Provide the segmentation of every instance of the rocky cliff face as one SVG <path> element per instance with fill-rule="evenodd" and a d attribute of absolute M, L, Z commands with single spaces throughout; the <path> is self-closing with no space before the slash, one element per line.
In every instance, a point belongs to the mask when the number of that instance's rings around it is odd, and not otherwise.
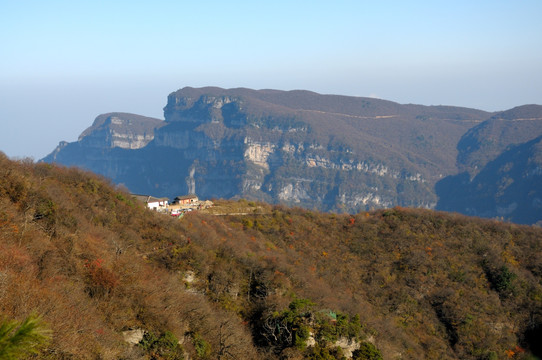
<path fill-rule="evenodd" d="M 145 171 L 141 164 L 140 154 L 140 150 L 146 147 L 154 138 L 154 131 L 166 124 L 162 120 L 126 113 L 108 113 L 99 116 L 94 120 L 93 124 L 80 135 L 78 141 L 71 143 L 62 141 L 53 152 L 40 161 L 54 162 L 69 166 L 78 166 L 103 175 L 119 183 L 123 183 L 127 177 L 142 176 Z"/>
<path fill-rule="evenodd" d="M 461 173 L 444 178 L 436 184 L 436 190 L 439 200 L 437 208 L 441 210 L 460 212 L 469 215 L 500 218 L 524 224 L 542 223 L 542 105 L 526 105 L 496 114 L 486 121 L 471 129 L 460 139 L 458 146 L 458 163 Z"/>
<path fill-rule="evenodd" d="M 189 179 L 199 194 L 217 196 L 240 196 L 330 210 L 354 211 L 367 208 L 400 205 L 434 207 L 436 199 L 432 186 L 441 174 L 447 174 L 454 168 L 455 142 L 448 139 L 455 136 L 459 138 L 469 127 L 487 117 L 487 113 L 457 108 L 405 106 L 382 100 L 321 95 L 304 91 L 287 92 L 264 90 L 206 88 L 202 89 L 186 88 L 171 94 L 164 110 L 167 126 L 157 131 L 153 145 L 181 150 L 183 159 L 189 161 L 192 174 Z M 436 146 L 444 149 L 433 151 Z"/>
<path fill-rule="evenodd" d="M 520 145 L 513 146 L 502 153 L 479 170 L 476 176 L 471 179 L 468 173 L 447 177 L 437 184 L 436 188 L 440 197 L 438 207 L 443 210 L 460 212 L 469 215 L 504 219 L 518 223 L 531 224 L 537 223 L 542 225 L 542 136 Z"/>
<path fill-rule="evenodd" d="M 44 160 L 82 166 L 112 178 L 117 183 L 122 183 L 134 192 L 172 197 L 194 191 L 203 198 L 223 198 L 242 197 L 327 210 L 355 212 L 364 209 L 386 207 L 397 205 L 434 208 L 437 200 L 433 185 L 445 176 L 456 174 L 457 143 L 465 131 L 493 115 L 482 111 L 455 107 L 403 105 L 383 100 L 318 94 L 305 91 L 289 91 L 206 88 L 185 88 L 169 95 L 164 111 L 165 122 L 148 121 L 135 130 L 129 125 L 132 120 L 111 113 L 98 117 L 93 125 L 82 134 L 78 142 L 62 145 Z"/>
<path fill-rule="evenodd" d="M 157 119 L 126 113 L 109 113 L 98 116 L 95 120 L 92 126 L 85 130 L 79 137 L 78 141 L 83 142 L 92 147 L 106 148 L 139 149 L 145 147 L 148 143 L 154 139 L 154 130 L 159 128 L 164 125 L 163 121 Z"/>
<path fill-rule="evenodd" d="M 84 131 L 79 137 L 77 143 L 86 148 L 91 148 L 104 150 L 116 148 L 123 149 L 141 149 L 154 139 L 154 131 L 165 124 L 162 120 L 126 113 L 109 113 L 98 116 L 92 125 Z M 57 161 L 57 156 L 70 144 L 62 140 L 56 149 L 43 160 L 48 162 Z"/>

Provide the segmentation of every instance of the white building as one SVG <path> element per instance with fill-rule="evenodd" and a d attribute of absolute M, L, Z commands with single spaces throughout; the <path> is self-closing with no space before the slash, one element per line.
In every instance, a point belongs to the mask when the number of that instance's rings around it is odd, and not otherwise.
<path fill-rule="evenodd" d="M 160 211 L 166 211 L 168 207 L 168 203 L 169 199 L 167 198 L 158 198 L 148 195 L 133 195 L 137 200 L 145 203 L 148 208 L 153 210 Z"/>

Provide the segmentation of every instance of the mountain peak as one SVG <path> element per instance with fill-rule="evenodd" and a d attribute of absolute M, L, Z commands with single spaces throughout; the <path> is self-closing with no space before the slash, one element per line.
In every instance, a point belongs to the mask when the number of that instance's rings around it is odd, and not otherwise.
<path fill-rule="evenodd" d="M 163 121 L 159 119 L 129 113 L 117 112 L 108 113 L 102 114 L 96 117 L 92 125 L 81 133 L 78 140 L 80 140 L 96 131 L 102 130 L 106 127 L 120 131 L 124 131 L 128 130 L 135 133 L 146 133 L 162 125 Z"/>

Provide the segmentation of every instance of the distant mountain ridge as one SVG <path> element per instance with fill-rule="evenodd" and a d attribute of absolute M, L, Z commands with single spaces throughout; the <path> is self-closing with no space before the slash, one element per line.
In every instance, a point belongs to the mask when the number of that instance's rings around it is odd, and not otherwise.
<path fill-rule="evenodd" d="M 505 111 L 497 113 L 481 124 L 470 129 L 461 139 L 458 144 L 458 148 L 459 152 L 458 159 L 459 166 L 461 170 L 467 171 L 475 173 L 489 161 L 495 158 L 510 145 L 515 145 L 529 141 L 542 134 L 542 106 L 538 105 L 525 105 Z"/>
<path fill-rule="evenodd" d="M 204 198 L 233 198 L 242 197 L 324 210 L 356 212 L 365 209 L 399 205 L 434 208 L 438 200 L 434 185 L 445 177 L 454 175 L 475 163 L 468 159 L 481 157 L 475 151 L 482 152 L 486 162 L 494 157 L 510 143 L 532 140 L 537 131 L 534 119 L 531 127 L 515 126 L 506 131 L 513 140 L 503 137 L 503 144 L 497 143 L 493 152 L 486 151 L 483 145 L 471 146 L 491 121 L 498 123 L 501 118 L 542 118 L 539 106 L 534 105 L 497 113 L 459 107 L 443 106 L 404 105 L 380 99 L 321 94 L 300 90 L 290 91 L 186 87 L 170 94 L 164 110 L 165 121 L 147 118 L 140 121 L 137 130 L 128 125 L 135 114 L 103 115 L 73 143 L 61 145 L 43 160 L 82 167 L 104 175 L 136 192 L 172 197 L 189 192 L 196 192 Z M 114 118 L 119 119 L 112 122 L 103 119 Z M 115 121 L 123 126 L 115 128 Z"/>
<path fill-rule="evenodd" d="M 458 143 L 458 167 L 461 173 L 444 179 L 437 183 L 436 191 L 439 198 L 438 209 L 485 217 L 496 217 L 527 224 L 542 223 L 542 105 L 526 105 L 496 114 L 486 121 L 468 131 Z"/>
<path fill-rule="evenodd" d="M 465 214 L 487 217 L 502 217 L 520 223 L 535 223 L 541 219 L 542 205 L 542 136 L 523 144 L 515 146 L 503 152 L 494 160 L 490 162 L 470 181 L 467 173 L 446 178 L 437 184 L 437 192 L 440 196 L 438 207 L 443 210 L 449 210 L 458 211 Z"/>

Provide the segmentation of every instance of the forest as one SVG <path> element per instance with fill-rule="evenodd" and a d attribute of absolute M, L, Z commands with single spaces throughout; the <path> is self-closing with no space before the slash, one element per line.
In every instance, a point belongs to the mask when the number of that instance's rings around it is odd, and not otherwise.
<path fill-rule="evenodd" d="M 542 353 L 542 228 L 414 208 L 392 208 L 354 214 L 325 213 L 257 202 L 213 199 L 217 207 L 239 215 L 206 211 L 188 213 L 181 220 L 147 210 L 124 189 L 95 174 L 77 169 L 24 160 L 13 161 L 0 153 L 0 358 L 70 359 L 500 359 L 541 359 Z M 141 337 L 129 342 L 127 334 L 140 333 Z"/>

